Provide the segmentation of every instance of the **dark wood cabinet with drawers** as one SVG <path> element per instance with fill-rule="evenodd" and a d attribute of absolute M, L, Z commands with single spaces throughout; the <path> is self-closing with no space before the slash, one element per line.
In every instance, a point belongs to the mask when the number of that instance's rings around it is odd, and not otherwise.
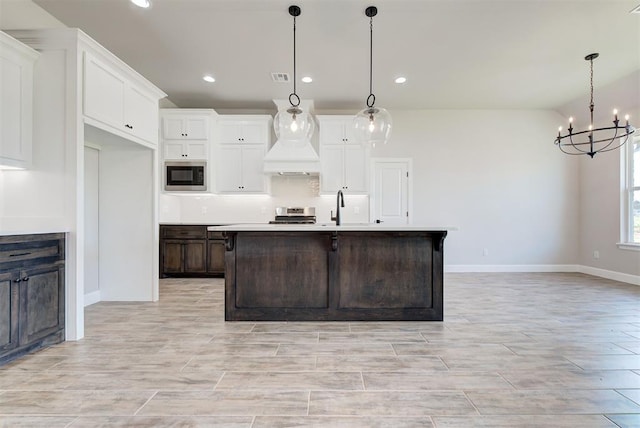
<path fill-rule="evenodd" d="M 36 234 L 25 235 L 0 236 L 0 364 L 15 358 L 32 350 L 63 341 L 65 325 L 65 290 L 64 271 L 65 243 L 64 234 Z"/>
<path fill-rule="evenodd" d="M 160 225 L 160 277 L 197 277 L 220 276 L 224 274 L 224 240 L 220 232 L 207 232 L 207 225 Z"/>

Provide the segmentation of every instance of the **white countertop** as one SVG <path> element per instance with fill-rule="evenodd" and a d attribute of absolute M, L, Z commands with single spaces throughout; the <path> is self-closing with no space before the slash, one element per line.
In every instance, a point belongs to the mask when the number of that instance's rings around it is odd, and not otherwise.
<path fill-rule="evenodd" d="M 208 231 L 264 231 L 268 232 L 275 231 L 382 231 L 456 231 L 457 227 L 443 226 L 413 225 L 386 225 L 383 223 L 378 224 L 364 223 L 349 223 L 338 226 L 333 223 L 305 224 L 273 224 L 255 223 L 253 224 L 238 224 L 208 227 Z"/>

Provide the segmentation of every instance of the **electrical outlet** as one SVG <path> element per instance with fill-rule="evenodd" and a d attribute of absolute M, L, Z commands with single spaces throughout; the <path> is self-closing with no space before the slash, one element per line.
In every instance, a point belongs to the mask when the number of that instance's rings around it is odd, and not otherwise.
<path fill-rule="evenodd" d="M 266 214 L 267 210 L 266 207 L 261 207 L 261 214 Z"/>
<path fill-rule="evenodd" d="M 354 214 L 359 214 L 360 212 L 360 207 L 356 206 L 354 208 Z"/>
<path fill-rule="evenodd" d="M 488 256 L 489 254 L 489 250 L 486 248 L 484 248 L 483 251 L 483 256 Z"/>
<path fill-rule="evenodd" d="M 207 212 L 207 208 L 206 206 L 202 206 L 201 208 L 201 212 L 202 214 L 206 214 Z"/>
<path fill-rule="evenodd" d="M 598 250 L 594 250 L 593 253 L 593 257 L 594 259 L 598 259 L 600 258 L 600 254 Z"/>

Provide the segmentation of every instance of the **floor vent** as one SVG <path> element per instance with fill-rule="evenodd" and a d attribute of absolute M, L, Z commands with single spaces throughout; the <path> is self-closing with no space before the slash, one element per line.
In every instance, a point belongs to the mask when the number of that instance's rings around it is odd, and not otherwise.
<path fill-rule="evenodd" d="M 290 82 L 290 78 L 288 73 L 280 72 L 272 72 L 271 75 L 272 81 L 276 82 L 277 83 L 286 83 Z"/>

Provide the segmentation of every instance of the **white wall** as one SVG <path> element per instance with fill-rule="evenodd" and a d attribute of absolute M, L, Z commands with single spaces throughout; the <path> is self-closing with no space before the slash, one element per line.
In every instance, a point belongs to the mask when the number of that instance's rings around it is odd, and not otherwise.
<path fill-rule="evenodd" d="M 385 146 L 372 148 L 372 157 L 413 157 L 413 224 L 456 226 L 459 230 L 450 233 L 446 241 L 447 265 L 574 265 L 578 259 L 578 161 L 560 154 L 553 144 L 554 134 L 562 118 L 554 112 L 544 111 L 427 110 L 423 111 L 392 111 L 394 126 L 391 141 Z M 280 205 L 317 206 L 318 222 L 329 222 L 329 210 L 335 209 L 336 199 L 334 195 L 318 196 L 318 177 L 273 177 L 271 196 L 222 196 L 218 195 L 176 196 L 166 195 L 161 198 L 161 222 L 214 223 L 249 222 L 265 222 L 273 219 L 273 208 Z M 344 222 L 368 222 L 368 197 L 347 194 L 345 198 Z"/>
<path fill-rule="evenodd" d="M 620 205 L 621 185 L 621 161 L 622 149 L 611 152 L 596 154 L 593 159 L 586 157 L 581 157 L 580 170 L 581 218 L 581 239 L 579 263 L 592 268 L 640 276 L 640 251 L 618 248 L 617 244 L 621 239 L 621 209 Z M 629 121 L 640 128 L 640 108 L 630 112 L 633 119 Z M 599 258 L 594 258 L 594 251 L 599 251 Z"/>

